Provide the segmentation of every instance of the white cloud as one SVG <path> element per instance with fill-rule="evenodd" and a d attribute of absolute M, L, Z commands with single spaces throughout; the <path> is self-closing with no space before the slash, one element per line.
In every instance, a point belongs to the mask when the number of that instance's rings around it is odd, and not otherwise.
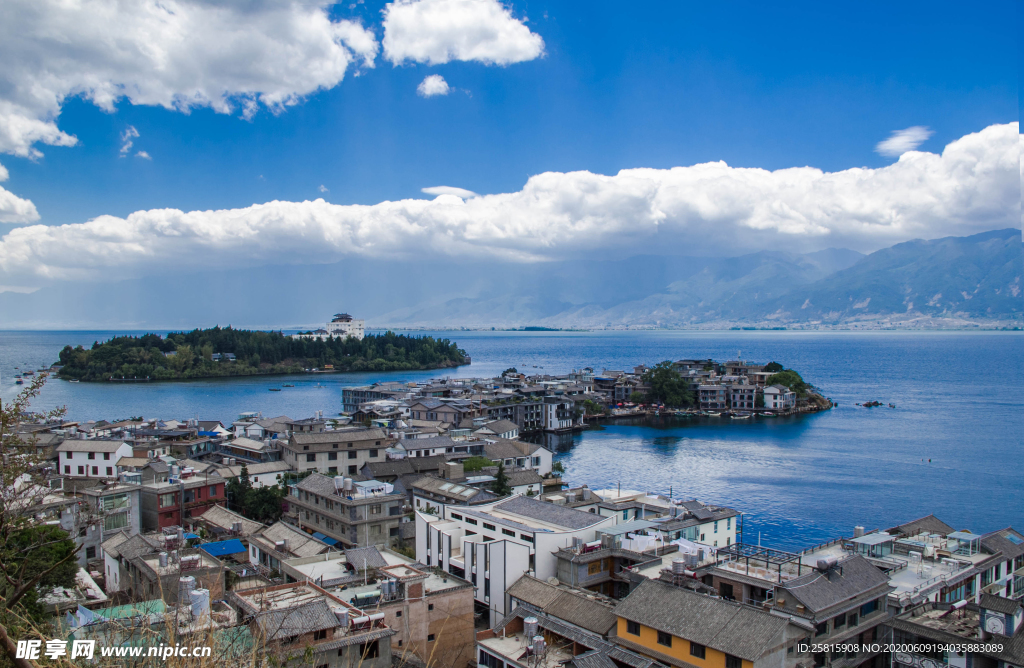
<path fill-rule="evenodd" d="M 456 187 L 444 186 L 436 186 L 434 187 L 426 187 L 421 189 L 422 193 L 433 195 L 452 195 L 464 199 L 474 198 L 480 196 L 476 193 L 466 189 Z"/>
<path fill-rule="evenodd" d="M 18 197 L 0 186 L 0 223 L 28 223 L 38 221 L 39 215 L 34 204 L 29 200 Z M 0 163 L 0 183 L 9 179 L 9 171 Z"/>
<path fill-rule="evenodd" d="M 134 126 L 129 125 L 124 132 L 121 133 L 122 145 L 119 152 L 121 157 L 126 157 L 130 151 L 133 145 L 133 139 L 137 138 L 140 136 L 137 130 Z"/>
<path fill-rule="evenodd" d="M 436 75 L 429 75 L 421 82 L 417 88 L 417 93 L 421 96 L 427 98 L 440 95 L 447 95 L 451 90 L 448 84 L 442 76 Z"/>
<path fill-rule="evenodd" d="M 330 191 L 329 190 L 325 185 L 321 184 L 318 189 L 320 193 L 327 193 Z"/>
<path fill-rule="evenodd" d="M 255 264 L 326 263 L 357 256 L 392 260 L 397 257 L 491 257 L 516 261 L 556 260 L 569 257 L 611 257 L 652 251 L 735 255 L 762 249 L 806 251 L 845 246 L 866 252 L 909 239 L 969 234 L 1017 225 L 1020 218 L 1018 123 L 988 127 L 949 144 L 942 153 L 908 152 L 895 163 L 879 169 L 858 168 L 830 173 L 807 167 L 770 171 L 753 168 L 734 168 L 720 162 L 667 169 L 629 169 L 610 176 L 587 172 L 545 173 L 531 177 L 521 191 L 464 199 L 435 187 L 438 198 L 388 201 L 373 205 L 336 205 L 323 201 L 271 202 L 242 209 L 184 212 L 173 209 L 139 211 L 124 218 L 105 215 L 81 224 L 17 227 L 0 240 L 0 277 L 17 276 L 19 281 L 129 276 L 197 266 L 250 266 Z"/>
<path fill-rule="evenodd" d="M 0 151 L 26 157 L 40 157 L 37 143 L 72 147 L 78 140 L 58 129 L 57 120 L 66 97 L 79 95 L 109 112 L 122 97 L 137 105 L 157 105 L 186 112 L 196 107 L 210 107 L 224 114 L 240 107 L 249 116 L 262 106 L 277 112 L 318 90 L 332 88 L 340 82 L 349 67 L 360 61 L 371 68 L 379 48 L 374 34 L 353 21 L 330 22 L 322 2 L 224 2 L 217 0 L 96 0 L 73 2 L 62 0 L 6 0 L 0 7 L 0 122 Z"/>
<path fill-rule="evenodd" d="M 152 158 L 148 152 L 140 150 L 135 155 L 140 158 L 148 160 L 152 160 Z"/>
<path fill-rule="evenodd" d="M 902 130 L 894 131 L 888 139 L 880 142 L 876 145 L 876 152 L 884 156 L 897 157 L 906 152 L 914 150 L 934 133 L 926 126 L 914 126 Z"/>
<path fill-rule="evenodd" d="M 382 41 L 386 58 L 395 65 L 408 61 L 432 64 L 440 64 L 452 61 L 476 61 L 488 64 L 504 65 L 536 59 L 544 54 L 544 41 L 497 0 L 397 0 L 385 6 L 383 24 L 385 33 Z"/>

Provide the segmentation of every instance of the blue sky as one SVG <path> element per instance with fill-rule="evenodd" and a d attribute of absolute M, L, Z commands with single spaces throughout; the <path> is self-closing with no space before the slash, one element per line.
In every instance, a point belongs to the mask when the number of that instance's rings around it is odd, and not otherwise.
<path fill-rule="evenodd" d="M 950 141 L 993 124 L 1018 120 L 1016 29 L 1013 3 L 788 3 L 782 10 L 759 3 L 589 3 L 585 12 L 578 3 L 513 2 L 513 14 L 544 40 L 544 57 L 501 67 L 472 62 L 392 65 L 384 60 L 276 115 L 263 108 L 250 120 L 200 107 L 189 114 L 121 100 L 112 114 L 79 97 L 65 103 L 57 125 L 81 142 L 73 147 L 43 147 L 43 159 L 0 156 L 11 176 L 6 188 L 36 204 L 43 224 L 79 223 L 104 213 L 123 217 L 136 210 L 170 207 L 184 210 L 234 208 L 277 199 L 293 201 L 321 198 L 337 204 L 371 204 L 421 195 L 423 186 L 452 185 L 483 193 L 517 192 L 531 174 L 585 170 L 605 175 L 636 167 L 667 168 L 723 159 L 730 165 L 772 169 L 809 165 L 831 172 L 857 166 L 878 167 L 894 161 L 875 152 L 875 145 L 897 129 L 923 124 L 935 133 L 920 149 L 938 151 Z M 334 18 L 357 18 L 380 37 L 382 3 L 333 7 Z M 444 97 L 420 98 L 415 88 L 427 74 L 441 74 L 455 90 Z M 119 158 L 120 134 L 130 125 L 139 131 L 133 147 L 147 152 L 153 159 Z"/>

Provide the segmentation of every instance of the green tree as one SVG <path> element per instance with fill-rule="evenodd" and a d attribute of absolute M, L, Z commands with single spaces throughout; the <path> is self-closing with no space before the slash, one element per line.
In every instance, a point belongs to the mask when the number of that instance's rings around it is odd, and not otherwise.
<path fill-rule="evenodd" d="M 784 371 L 784 366 L 774 361 L 772 361 L 765 365 L 764 371 L 770 373 L 776 373 Z"/>
<path fill-rule="evenodd" d="M 508 480 L 508 477 L 505 471 L 503 462 L 499 462 L 497 472 L 495 476 L 495 481 L 492 485 L 492 491 L 499 496 L 505 496 L 511 494 L 512 490 Z"/>
<path fill-rule="evenodd" d="M 462 462 L 464 469 L 466 473 L 478 471 L 485 467 L 490 466 L 494 463 L 490 460 L 481 456 L 473 456 L 466 459 Z"/>
<path fill-rule="evenodd" d="M 671 407 L 685 407 L 693 405 L 694 401 L 693 393 L 689 388 L 689 384 L 674 367 L 670 361 L 664 361 L 645 371 L 642 381 L 650 387 L 649 396 L 655 400 L 662 402 Z"/>
<path fill-rule="evenodd" d="M 637 391 L 633 391 L 629 397 L 629 401 L 633 403 L 638 404 L 643 403 L 645 398 L 645 394 L 641 392 Z"/>
<path fill-rule="evenodd" d="M 251 493 L 253 489 L 248 472 L 247 465 L 243 463 L 239 476 L 229 479 L 226 486 L 227 495 L 229 502 L 233 505 L 235 510 L 244 515 L 249 516 L 249 506 Z"/>
<path fill-rule="evenodd" d="M 37 624 L 45 621 L 48 616 L 43 606 L 38 603 L 38 595 L 58 586 L 70 588 L 75 586 L 78 565 L 74 558 L 77 548 L 67 532 L 58 526 L 48 525 L 24 528 L 13 534 L 6 547 L 11 551 L 11 569 L 19 573 L 19 578 L 27 581 L 38 577 L 37 585 L 28 592 L 23 600 L 23 604 L 30 618 Z"/>
<path fill-rule="evenodd" d="M 511 368 L 508 368 L 502 372 L 502 376 L 510 374 L 518 374 L 518 370 L 514 367 L 509 367 Z"/>
<path fill-rule="evenodd" d="M 559 476 L 565 473 L 565 469 L 563 463 L 560 461 L 553 462 L 551 472 Z"/>
<path fill-rule="evenodd" d="M 277 485 L 260 487 L 250 490 L 247 496 L 248 517 L 265 524 L 271 524 L 279 520 L 283 512 L 282 503 L 286 491 Z"/>
<path fill-rule="evenodd" d="M 795 370 L 788 369 L 774 374 L 768 378 L 767 384 L 772 385 L 776 384 L 786 386 L 797 394 L 798 398 L 806 395 L 809 386 Z"/>

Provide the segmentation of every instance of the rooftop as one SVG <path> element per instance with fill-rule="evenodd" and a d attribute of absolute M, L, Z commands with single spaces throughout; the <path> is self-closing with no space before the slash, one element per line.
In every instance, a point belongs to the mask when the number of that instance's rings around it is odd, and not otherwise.
<path fill-rule="evenodd" d="M 512 520 L 523 519 L 551 527 L 555 530 L 581 530 L 595 525 L 610 519 L 596 514 L 580 511 L 570 508 L 536 500 L 525 496 L 517 496 L 494 505 L 489 513 L 500 517 L 504 516 Z"/>

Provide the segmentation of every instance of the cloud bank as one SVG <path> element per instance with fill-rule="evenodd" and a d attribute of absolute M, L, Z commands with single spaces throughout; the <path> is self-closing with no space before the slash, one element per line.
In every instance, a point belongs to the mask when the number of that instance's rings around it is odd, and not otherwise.
<path fill-rule="evenodd" d="M 78 139 L 58 129 L 57 119 L 66 97 L 79 95 L 109 112 L 122 97 L 137 105 L 157 105 L 186 112 L 196 107 L 210 107 L 223 114 L 240 108 L 245 116 L 254 114 L 261 106 L 277 112 L 318 90 L 335 87 L 353 64 L 373 65 L 379 46 L 373 33 L 354 21 L 330 21 L 322 5 L 297 1 L 222 2 L 215 0 L 84 0 L 78 3 L 61 0 L 6 0 L 0 4 L 0 118 L 0 152 L 36 158 L 41 155 L 35 144 L 74 146 Z"/>
<path fill-rule="evenodd" d="M 513 15 L 499 0 L 397 0 L 385 6 L 383 23 L 384 31 L 383 45 L 385 58 L 397 66 L 407 61 L 435 65 L 455 61 L 475 61 L 490 65 L 504 65 L 532 60 L 544 55 L 544 41 Z"/>
<path fill-rule="evenodd" d="M 105 215 L 81 224 L 17 227 L 0 240 L 0 278 L 18 276 L 21 282 L 43 283 L 53 279 L 109 279 L 192 267 L 331 263 L 350 256 L 393 260 L 402 257 L 489 258 L 525 262 L 657 252 L 735 255 L 762 249 L 805 251 L 844 246 L 865 252 L 913 238 L 933 238 L 1017 226 L 1020 219 L 1019 126 L 1015 123 L 991 126 L 950 143 L 941 154 L 907 151 L 894 164 L 878 169 L 859 168 L 830 173 L 809 167 L 774 170 L 729 167 L 723 161 L 669 169 L 629 169 L 610 176 L 587 172 L 545 173 L 531 177 L 519 192 L 479 196 L 466 201 L 444 186 L 428 189 L 437 198 L 388 201 L 373 205 L 335 205 L 324 201 L 270 202 L 241 209 L 184 212 L 173 209 L 140 211 L 123 218 Z"/>

